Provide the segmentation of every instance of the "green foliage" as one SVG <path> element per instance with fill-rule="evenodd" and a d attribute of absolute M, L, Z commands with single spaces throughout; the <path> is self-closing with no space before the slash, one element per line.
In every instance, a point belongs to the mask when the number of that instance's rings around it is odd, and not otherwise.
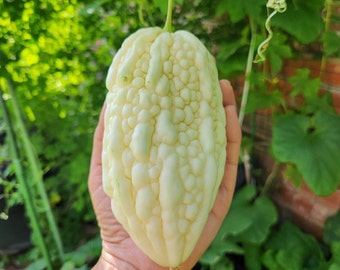
<path fill-rule="evenodd" d="M 284 172 L 284 176 L 288 179 L 293 183 L 294 183 L 296 187 L 301 187 L 303 183 L 303 178 L 301 174 L 297 168 L 295 164 L 290 164 L 292 163 L 288 164 Z"/>
<path fill-rule="evenodd" d="M 323 49 L 326 55 L 326 56 L 339 57 L 340 57 L 340 50 L 338 45 L 340 41 L 340 38 L 338 33 L 330 31 L 326 31 L 323 36 L 322 39 L 324 45 Z"/>
<path fill-rule="evenodd" d="M 337 188 L 340 182 L 340 173 L 338 167 L 338 162 L 340 159 L 340 153 L 334 145 L 340 145 L 340 118 L 337 114 L 330 112 L 319 111 L 311 116 L 288 114 L 275 117 L 274 121 L 273 132 L 272 150 L 275 157 L 278 161 L 283 162 L 291 163 L 295 164 L 309 187 L 318 195 L 329 195 Z"/>
<path fill-rule="evenodd" d="M 287 42 L 287 36 L 286 36 L 279 32 L 276 32 L 270 42 L 270 44 L 267 49 L 266 54 L 271 67 L 272 72 L 275 74 L 282 70 L 284 59 L 288 59 L 292 57 L 293 53 L 292 54 L 292 49 Z"/>
<path fill-rule="evenodd" d="M 339 213 L 327 220 L 324 232 L 324 243 L 320 242 L 313 235 L 303 232 L 299 227 L 288 221 L 278 222 L 275 208 L 273 208 L 272 202 L 264 197 L 256 197 L 254 186 L 246 186 L 235 194 L 236 205 L 233 201 L 231 209 L 215 239 L 200 260 L 201 270 L 212 269 L 224 270 L 243 269 L 256 270 L 264 269 L 273 270 L 300 269 L 311 270 L 336 269 L 340 264 L 339 258 L 340 246 L 340 242 L 337 234 L 339 218 Z M 259 231 L 258 226 L 265 226 L 261 234 L 253 233 L 258 236 L 252 236 L 252 230 Z M 243 212 L 245 203 L 249 211 Z M 253 224 L 254 215 L 259 215 Z M 256 206 L 258 200 L 261 201 L 264 200 Z M 267 218 L 264 212 L 269 213 Z M 266 220 L 259 221 L 264 218 Z"/>
<path fill-rule="evenodd" d="M 153 4 L 161 10 L 161 11 L 165 16 L 167 13 L 167 9 L 168 5 L 167 1 L 159 0 L 152 0 Z M 176 2 L 180 4 L 184 4 L 183 3 L 184 0 L 176 0 L 173 2 L 177 3 Z"/>
<path fill-rule="evenodd" d="M 311 78 L 310 75 L 310 70 L 306 68 L 301 68 L 303 69 L 297 69 L 295 74 L 288 79 L 290 84 L 292 85 L 291 95 L 294 97 L 301 95 L 304 99 L 304 103 L 302 107 L 304 109 L 311 104 L 315 106 L 320 103 L 321 97 L 318 96 L 321 83 L 320 78 L 316 77 L 317 78 Z M 299 106 L 299 110 L 301 110 L 301 106 Z M 316 107 L 312 109 L 316 109 L 319 107 Z"/>
<path fill-rule="evenodd" d="M 10 208 L 15 205 L 23 204 L 23 199 L 18 190 L 18 184 L 16 181 L 12 181 L 15 173 L 14 165 L 10 163 L 8 145 L 0 141 L 0 197 L 0 201 L 4 201 L 4 208 L 0 210 L 0 219 L 4 219 L 4 220 L 8 219 L 8 213 Z M 6 132 L 5 124 L 1 122 L 0 127 L 0 135 L 4 140 Z"/>
<path fill-rule="evenodd" d="M 323 240 L 330 248 L 329 254 L 330 259 L 325 264 L 324 268 L 328 267 L 328 269 L 333 270 L 337 270 L 340 266 L 340 230 L 339 226 L 340 218 L 340 212 L 339 210 L 336 214 L 328 218 L 325 223 L 323 233 Z"/>
<path fill-rule="evenodd" d="M 95 29 L 87 32 L 87 20 L 76 13 L 83 7 L 75 1 L 50 1 L 42 3 L 35 1 L 20 1 L 14 5 L 7 1 L 3 3 L 5 8 L 0 19 L 0 56 L 1 60 L 0 79 L 1 88 L 5 91 L 3 95 L 9 104 L 14 98 L 6 82 L 10 82 L 19 103 L 31 141 L 42 168 L 41 172 L 51 205 L 67 250 L 73 248 L 85 235 L 80 233 L 83 222 L 95 222 L 87 187 L 87 179 L 93 132 L 105 94 L 104 73 L 111 60 L 110 54 L 112 49 L 103 38 L 102 34 Z M 21 198 L 21 194 L 8 187 L 18 187 L 17 179 L 9 174 L 15 161 L 11 159 L 8 151 L 1 151 L 1 166 L 5 166 L 6 178 L 1 183 L 6 193 L 11 195 L 8 205 L 13 205 L 15 198 Z M 113 30 L 107 26 L 111 21 L 121 17 L 108 15 L 101 8 L 101 14 L 97 14 L 96 27 L 106 19 L 106 32 Z M 45 212 L 41 211 L 39 219 L 45 228 L 46 241 L 50 243 L 47 222 L 40 216 Z M 33 234 L 33 240 L 37 240 L 37 235 Z M 23 166 L 28 163 L 23 159 Z M 7 135 L 5 143 L 9 144 Z"/>
<path fill-rule="evenodd" d="M 327 219 L 324 225 L 323 236 L 323 241 L 326 243 L 331 245 L 332 244 L 338 242 L 340 243 L 340 226 L 339 228 L 340 220 L 340 211 L 339 211 L 334 215 L 332 216 Z"/>
<path fill-rule="evenodd" d="M 326 56 L 328 57 L 332 57 L 339 58 L 340 56 L 340 51 L 339 46 L 336 45 L 339 44 L 340 40 L 340 36 L 338 31 L 337 30 L 340 24 L 340 15 L 339 11 L 337 7 L 339 6 L 339 1 L 333 0 L 335 1 L 326 1 L 325 6 L 325 31 L 324 31 L 322 36 L 323 50 Z"/>
<path fill-rule="evenodd" d="M 266 77 L 263 73 L 259 72 L 253 72 L 249 78 L 250 83 L 252 86 L 252 91 L 249 92 L 248 103 L 245 110 L 247 114 L 253 113 L 260 109 L 266 109 L 272 107 L 280 106 L 284 104 L 284 99 L 281 92 L 278 88 L 274 87 L 272 88 L 267 85 L 266 81 Z"/>
<path fill-rule="evenodd" d="M 96 237 L 89 240 L 81 246 L 73 251 L 65 254 L 64 262 L 60 269 L 63 270 L 87 270 L 91 269 L 89 266 L 93 260 L 97 260 L 95 259 L 99 257 L 102 248 L 101 245 L 101 237 Z M 46 269 L 46 261 L 42 259 L 35 259 L 33 263 L 29 260 L 29 265 L 24 269 L 28 270 L 41 270 Z"/>
<path fill-rule="evenodd" d="M 266 14 L 266 5 L 267 1 L 219 1 L 216 7 L 215 17 L 225 16 L 223 18 L 227 24 L 228 33 L 226 37 L 226 42 L 221 42 L 220 49 L 217 56 L 217 62 L 221 75 L 229 78 L 244 73 L 252 28 L 256 31 L 257 46 L 264 40 L 266 35 L 265 22 L 268 14 Z M 324 1 L 320 0 L 311 2 L 307 2 L 303 0 L 287 0 L 287 11 L 275 15 L 271 21 L 271 26 L 273 34 L 270 44 L 266 49 L 266 53 L 267 61 L 270 65 L 271 70 L 268 76 L 274 76 L 282 69 L 283 59 L 294 57 L 300 53 L 296 48 L 296 43 L 306 44 L 317 41 L 323 28 L 323 23 L 320 11 L 324 5 Z"/>
<path fill-rule="evenodd" d="M 231 22 L 233 23 L 237 23 L 246 18 L 250 15 L 254 17 L 258 22 L 262 22 L 262 21 L 265 17 L 264 11 L 265 11 L 263 7 L 266 5 L 267 1 L 265 0 L 259 0 L 261 1 L 253 0 L 249 1 L 245 0 L 235 1 L 231 0 L 227 0 L 225 1 L 220 1 L 216 9 L 216 15 L 219 16 L 225 13 L 228 13 L 230 17 Z"/>
<path fill-rule="evenodd" d="M 324 0 L 307 1 L 301 0 L 287 0 L 287 10 L 284 12 L 274 17 L 272 21 L 273 26 L 279 27 L 281 29 L 292 36 L 295 39 L 304 44 L 307 44 L 315 40 L 320 34 L 323 29 L 323 23 L 322 18 L 320 15 L 320 11 L 324 6 Z"/>
<path fill-rule="evenodd" d="M 296 75 L 291 77 L 290 82 L 293 87 L 291 91 L 292 97 L 296 97 L 304 99 L 296 107 L 284 114 L 276 115 L 273 119 L 273 129 L 272 150 L 275 158 L 280 162 L 291 163 L 296 167 L 307 184 L 318 195 L 329 195 L 337 188 L 340 182 L 340 173 L 338 169 L 338 162 L 340 159 L 340 153 L 334 145 L 340 145 L 340 117 L 334 112 L 327 95 L 322 97 L 318 94 L 320 86 L 320 78 L 309 78 L 309 70 L 305 69 L 297 70 Z"/>
<path fill-rule="evenodd" d="M 54 174 L 58 174 L 58 170 L 74 158 L 74 153 L 83 153 L 88 158 L 90 151 L 89 131 L 88 137 L 84 142 L 79 135 L 89 130 L 86 121 L 79 120 L 92 118 L 88 117 L 94 113 L 87 105 L 89 98 L 78 86 L 85 81 L 84 67 L 82 61 L 78 55 L 82 37 L 80 32 L 84 30 L 76 17 L 76 6 L 66 2 L 62 3 L 52 1 L 39 5 L 33 1 L 28 1 L 25 5 L 14 8 L 10 4 L 3 15 L 6 19 L 2 23 L 3 38 L 1 44 L 1 50 L 6 56 L 5 68 L 0 75 L 12 79 L 15 86 L 15 90 L 22 105 L 22 109 L 26 114 L 27 119 L 26 124 L 31 134 L 31 138 L 44 167 L 47 182 L 52 169 Z M 76 179 L 77 183 L 81 183 L 86 176 L 86 171 L 80 179 Z M 74 135 L 70 138 L 69 130 L 74 131 Z M 84 196 L 85 187 L 79 196 Z M 60 194 L 64 193 L 60 190 L 56 190 Z M 72 115 L 78 115 L 77 119 Z M 55 189 L 59 185 L 54 185 Z"/>
<path fill-rule="evenodd" d="M 246 65 L 247 57 L 245 52 L 246 52 L 249 45 L 249 32 L 250 30 L 248 26 L 242 26 L 245 28 L 240 29 L 238 33 L 233 33 L 229 41 L 227 42 L 223 42 L 220 46 L 220 48 L 216 56 L 217 62 L 217 66 L 222 77 L 229 78 L 237 75 L 244 72 Z"/>
<path fill-rule="evenodd" d="M 325 260 L 323 252 L 320 245 L 313 236 L 304 233 L 297 227 L 286 221 L 282 225 L 277 233 L 271 235 L 264 247 L 265 251 L 263 255 L 263 264 L 269 269 L 275 269 L 280 270 L 289 269 L 293 270 L 310 269 L 319 269 L 319 268 Z"/>
<path fill-rule="evenodd" d="M 242 254 L 249 265 L 257 265 L 260 263 L 259 259 L 256 255 L 260 247 L 264 242 L 268 236 L 271 228 L 277 220 L 277 211 L 271 200 L 266 197 L 257 197 L 255 187 L 251 185 L 247 185 L 237 192 L 233 200 L 230 210 L 213 242 L 205 253 L 200 259 L 200 263 L 210 267 L 207 269 L 230 269 L 230 259 L 225 255 L 238 254 Z"/>

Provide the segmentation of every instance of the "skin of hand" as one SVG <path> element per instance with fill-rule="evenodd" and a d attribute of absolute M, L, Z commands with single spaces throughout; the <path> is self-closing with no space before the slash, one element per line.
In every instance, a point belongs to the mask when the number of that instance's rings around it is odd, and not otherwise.
<path fill-rule="evenodd" d="M 116 219 L 112 213 L 110 199 L 104 192 L 102 185 L 102 163 L 101 159 L 102 149 L 102 141 L 104 129 L 104 112 L 107 106 L 104 104 L 98 125 L 95 131 L 88 184 L 90 195 L 100 231 L 102 242 L 102 252 L 97 264 L 91 269 L 109 270 L 113 269 L 125 270 L 123 269 L 153 270 L 170 269 L 158 265 L 146 256 L 134 243 L 127 233 Z M 235 99 L 232 87 L 228 80 L 221 80 L 220 84 L 223 96 L 223 105 L 225 109 L 227 120 L 227 156 L 224 175 L 214 204 L 208 217 L 207 223 L 197 244 L 189 258 L 176 269 L 185 270 L 192 269 L 208 247 L 216 235 L 229 209 L 233 195 L 236 181 L 238 162 L 241 140 L 241 129 L 238 121 L 236 105 Z"/>

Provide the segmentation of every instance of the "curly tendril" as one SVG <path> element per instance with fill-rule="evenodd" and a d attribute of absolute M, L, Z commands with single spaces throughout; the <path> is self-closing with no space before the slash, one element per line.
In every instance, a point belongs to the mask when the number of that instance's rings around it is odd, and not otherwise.
<path fill-rule="evenodd" d="M 267 8 L 271 8 L 275 10 L 275 11 L 280 13 L 285 12 L 287 8 L 286 1 L 284 0 L 268 0 L 267 5 L 266 3 Z"/>
<path fill-rule="evenodd" d="M 264 54 L 268 47 L 270 40 L 272 39 L 273 33 L 271 29 L 270 23 L 272 18 L 278 13 L 282 13 L 286 11 L 287 7 L 286 2 L 285 0 L 268 0 L 267 5 L 266 3 L 267 11 L 269 15 L 265 23 L 265 27 L 268 33 L 268 37 L 259 45 L 256 58 L 254 61 L 255 63 L 262 62 L 266 59 L 265 58 Z M 273 11 L 269 14 L 269 9 L 273 9 Z"/>

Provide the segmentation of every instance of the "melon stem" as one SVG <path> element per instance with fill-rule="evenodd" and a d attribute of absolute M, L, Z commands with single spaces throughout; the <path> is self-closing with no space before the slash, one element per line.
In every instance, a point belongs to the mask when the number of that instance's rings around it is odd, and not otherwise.
<path fill-rule="evenodd" d="M 167 15 L 166 22 L 164 28 L 165 31 L 172 32 L 172 16 L 173 4 L 173 0 L 168 0 L 168 4 Z"/>

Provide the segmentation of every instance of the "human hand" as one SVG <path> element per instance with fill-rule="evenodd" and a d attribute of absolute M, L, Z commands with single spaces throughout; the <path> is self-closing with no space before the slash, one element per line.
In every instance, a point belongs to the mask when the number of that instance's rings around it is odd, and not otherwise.
<path fill-rule="evenodd" d="M 102 163 L 101 159 L 103 134 L 104 130 L 104 113 L 107 106 L 104 104 L 98 124 L 94 136 L 93 147 L 88 184 L 92 202 L 100 230 L 102 241 L 102 253 L 97 263 L 92 269 L 109 270 L 113 269 L 126 270 L 138 269 L 166 270 L 167 268 L 158 265 L 150 259 L 137 247 L 124 229 L 115 218 L 111 209 L 111 199 L 105 194 L 102 184 Z M 209 214 L 206 225 L 192 253 L 189 257 L 178 269 L 183 270 L 189 270 L 194 266 L 213 240 L 217 233 L 229 209 L 233 195 L 236 181 L 238 162 L 241 140 L 241 129 L 238 121 L 235 98 L 233 93 L 233 89 L 228 81 L 222 80 L 220 84 L 223 96 L 223 105 L 225 109 L 227 118 L 227 156 L 224 175 L 214 204 Z"/>

